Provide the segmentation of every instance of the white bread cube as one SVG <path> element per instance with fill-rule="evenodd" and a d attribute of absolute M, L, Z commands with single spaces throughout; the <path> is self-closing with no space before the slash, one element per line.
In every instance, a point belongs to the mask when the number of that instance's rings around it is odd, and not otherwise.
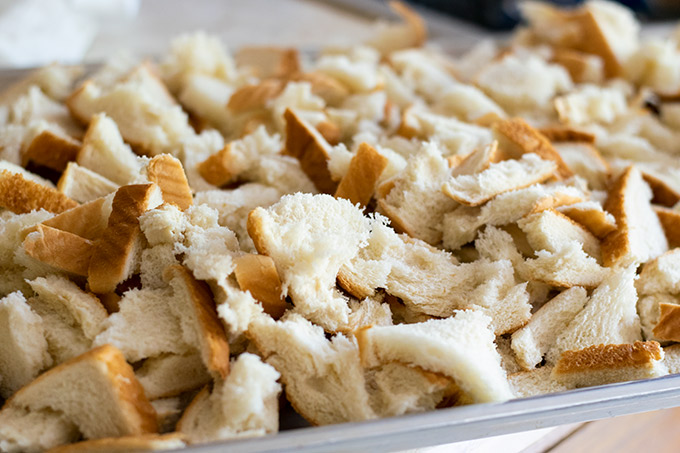
<path fill-rule="evenodd" d="M 66 168 L 59 179 L 57 187 L 60 192 L 73 199 L 81 203 L 86 203 L 93 200 L 113 193 L 119 186 L 119 185 L 93 171 L 74 162 L 69 162 Z"/>
<path fill-rule="evenodd" d="M 356 332 L 362 363 L 366 366 L 373 366 L 391 361 L 397 361 L 419 366 L 426 370 L 441 373 L 454 379 L 463 392 L 475 402 L 503 401 L 513 397 L 507 382 L 506 375 L 500 364 L 500 357 L 495 348 L 493 333 L 489 327 L 490 318 L 479 312 L 474 311 L 456 312 L 455 317 L 439 320 L 431 320 L 424 323 L 406 325 L 369 327 Z"/>
<path fill-rule="evenodd" d="M 2 347 L 0 347 L 0 366 L 2 370 L 0 374 L 0 396 L 7 399 L 19 389 L 31 381 L 44 369 L 52 364 L 52 359 L 48 351 L 48 345 L 45 338 L 44 323 L 41 317 L 33 311 L 20 292 L 14 292 L 0 299 L 0 324 L 2 328 Z"/>
<path fill-rule="evenodd" d="M 279 417 L 278 404 L 281 386 L 276 380 L 281 376 L 272 366 L 262 362 L 258 356 L 244 352 L 236 358 L 231 365 L 231 371 L 224 381 L 215 383 L 212 392 L 203 391 L 197 395 L 183 415 L 178 424 L 178 431 L 185 435 L 191 443 L 201 443 L 234 438 L 255 437 L 278 432 Z"/>

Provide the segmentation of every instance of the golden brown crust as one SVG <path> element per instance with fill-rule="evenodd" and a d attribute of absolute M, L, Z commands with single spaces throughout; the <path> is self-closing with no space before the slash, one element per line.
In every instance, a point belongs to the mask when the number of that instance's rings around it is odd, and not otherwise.
<path fill-rule="evenodd" d="M 189 270 L 180 265 L 171 265 L 164 271 L 163 276 L 165 280 L 179 279 L 188 292 L 199 326 L 200 333 L 202 337 L 202 357 L 207 368 L 211 373 L 216 374 L 225 379 L 229 372 L 229 346 L 224 329 L 217 314 L 214 300 L 209 288 L 205 282 L 197 280 Z"/>
<path fill-rule="evenodd" d="M 650 174 L 643 172 L 642 173 L 643 178 L 651 188 L 653 195 L 652 203 L 659 204 L 668 207 L 672 207 L 680 201 L 680 194 L 661 180 Z"/>
<path fill-rule="evenodd" d="M 571 350 L 563 352 L 552 373 L 557 376 L 572 373 L 579 373 L 587 371 L 610 370 L 642 367 L 647 368 L 653 366 L 654 362 L 663 359 L 661 346 L 655 341 L 637 341 L 633 344 L 603 344 L 592 346 L 579 350 Z"/>
<path fill-rule="evenodd" d="M 561 209 L 561 213 L 565 215 L 571 219 L 584 227 L 595 236 L 599 239 L 602 239 L 617 229 L 617 225 L 608 219 L 605 211 L 595 209 L 585 210 L 566 206 Z"/>
<path fill-rule="evenodd" d="M 334 193 L 337 185 L 332 179 L 327 163 L 329 156 L 329 145 L 317 131 L 290 109 L 286 109 L 284 116 L 286 123 L 286 134 L 285 153 L 298 159 L 302 169 L 312 181 L 318 190 L 325 193 Z"/>
<path fill-rule="evenodd" d="M 2 170 L 0 173 L 0 208 L 5 208 L 17 214 L 22 214 L 41 209 L 57 214 L 78 206 L 78 203 L 55 189 L 48 187 L 26 179 L 21 175 L 17 173 L 13 173 L 7 170 Z"/>
<path fill-rule="evenodd" d="M 551 126 L 539 129 L 539 132 L 549 140 L 554 143 L 565 142 L 578 142 L 592 144 L 594 143 L 596 138 L 593 134 L 567 126 Z"/>
<path fill-rule="evenodd" d="M 659 303 L 660 313 L 659 320 L 653 330 L 653 335 L 660 340 L 665 340 L 677 342 L 680 342 L 680 305 L 664 303 Z"/>
<path fill-rule="evenodd" d="M 311 89 L 313 94 L 322 98 L 328 105 L 332 106 L 340 104 L 350 93 L 348 88 L 336 79 L 323 73 L 314 71 L 312 72 L 300 74 L 292 78 L 292 80 L 302 82 L 307 82 L 311 84 Z"/>
<path fill-rule="evenodd" d="M 246 254 L 234 260 L 235 268 L 234 274 L 241 290 L 245 291 L 249 291 L 254 298 L 262 303 L 264 311 L 275 319 L 281 318 L 287 307 L 285 299 L 282 295 L 282 285 L 273 259 L 265 255 Z"/>
<path fill-rule="evenodd" d="M 413 37 L 413 42 L 411 43 L 411 47 L 419 47 L 424 45 L 427 40 L 427 27 L 425 22 L 422 17 L 404 3 L 400 1 L 393 0 L 389 2 L 390 8 L 399 15 L 408 26 L 412 33 Z"/>
<path fill-rule="evenodd" d="M 126 185 L 118 189 L 114 197 L 107 227 L 95 244 L 94 250 L 88 272 L 88 281 L 91 291 L 97 293 L 107 293 L 115 291 L 117 285 L 126 279 L 129 275 L 138 243 L 141 238 L 141 232 L 138 217 L 149 208 L 150 200 L 156 188 L 155 184 Z"/>
<path fill-rule="evenodd" d="M 499 143 L 502 150 L 510 154 L 511 157 L 517 158 L 524 154 L 534 153 L 543 159 L 552 161 L 557 164 L 557 168 L 556 175 L 562 179 L 566 179 L 574 175 L 569 168 L 547 138 L 520 118 L 514 118 L 497 122 L 493 126 L 493 130 L 498 138 L 500 138 Z"/>
<path fill-rule="evenodd" d="M 247 219 L 247 230 L 250 237 L 254 244 L 255 248 L 260 255 L 268 255 L 267 247 L 265 245 L 263 228 L 262 223 L 263 208 L 259 207 L 250 212 Z"/>
<path fill-rule="evenodd" d="M 27 254 L 33 258 L 61 270 L 82 276 L 87 276 L 89 263 L 94 249 L 93 242 L 77 235 L 41 224 L 38 224 L 24 240 L 23 247 Z"/>
<path fill-rule="evenodd" d="M 98 239 L 106 228 L 108 223 L 108 218 L 103 211 L 103 207 L 107 200 L 102 197 L 68 210 L 52 218 L 42 222 L 43 225 L 54 228 L 74 234 L 90 240 L 94 240 Z"/>
<path fill-rule="evenodd" d="M 360 300 L 362 300 L 374 294 L 373 288 L 369 288 L 365 286 L 359 284 L 347 274 L 343 272 L 341 267 L 341 269 L 337 276 L 337 283 L 341 288 L 354 297 Z"/>
<path fill-rule="evenodd" d="M 403 137 L 407 139 L 411 139 L 418 136 L 419 132 L 413 125 L 409 124 L 409 118 L 411 114 L 411 111 L 413 108 L 412 104 L 402 111 L 401 116 L 401 120 L 397 130 L 396 129 L 395 134 Z"/>
<path fill-rule="evenodd" d="M 367 143 L 361 143 L 355 155 L 351 161 L 347 172 L 341 181 L 335 193 L 335 198 L 345 198 L 349 200 L 354 204 L 360 204 L 362 207 L 368 205 L 375 191 L 375 186 L 388 163 L 388 159 Z"/>
<path fill-rule="evenodd" d="M 75 90 L 71 93 L 65 101 L 65 104 L 68 109 L 71 116 L 73 118 L 84 126 L 88 126 L 90 121 L 90 117 L 82 114 L 78 111 L 77 104 L 78 100 L 82 93 L 87 87 L 89 85 L 95 83 L 91 80 L 86 80 Z"/>
<path fill-rule="evenodd" d="M 553 51 L 552 62 L 560 65 L 564 67 L 570 75 L 573 81 L 577 83 L 583 83 L 589 81 L 585 79 L 590 65 L 588 58 L 588 54 L 571 49 L 557 48 Z"/>
<path fill-rule="evenodd" d="M 628 213 L 625 212 L 625 195 L 633 170 L 632 166 L 626 169 L 618 178 L 610 188 L 607 199 L 604 205 L 604 210 L 612 214 L 616 221 L 617 229 L 608 234 L 602 241 L 601 249 L 603 262 L 605 266 L 612 266 L 622 258 L 628 254 L 630 250 L 628 218 Z"/>
<path fill-rule="evenodd" d="M 325 120 L 317 124 L 316 128 L 318 131 L 329 144 L 333 146 L 337 145 L 340 142 L 341 134 L 340 128 L 333 123 Z"/>
<path fill-rule="evenodd" d="M 494 112 L 489 112 L 475 119 L 474 123 L 480 126 L 490 128 L 496 123 L 505 119 Z"/>
<path fill-rule="evenodd" d="M 198 169 L 201 177 L 211 184 L 219 187 L 229 183 L 237 176 L 237 172 L 231 169 L 231 162 L 233 159 L 231 155 L 231 145 L 229 142 L 219 151 L 211 155 L 205 160 L 199 164 Z"/>
<path fill-rule="evenodd" d="M 598 22 L 593 13 L 586 8 L 584 11 L 576 15 L 575 20 L 579 23 L 581 35 L 579 50 L 588 53 L 600 56 L 603 59 L 605 76 L 608 78 L 616 77 L 622 74 L 623 68 L 616 55 L 609 44 Z"/>
<path fill-rule="evenodd" d="M 234 92 L 229 99 L 227 106 L 233 113 L 238 113 L 265 108 L 267 102 L 279 96 L 285 87 L 285 83 L 277 79 L 266 79 L 257 84 L 243 86 Z"/>
<path fill-rule="evenodd" d="M 30 162 L 53 169 L 60 172 L 64 171 L 69 161 L 75 161 L 81 146 L 80 142 L 66 135 L 60 135 L 48 130 L 44 130 L 37 135 L 31 142 L 26 149 L 23 156 L 24 164 Z"/>
<path fill-rule="evenodd" d="M 670 248 L 680 247 L 680 212 L 671 209 L 655 206 L 653 208 L 662 226 Z"/>
<path fill-rule="evenodd" d="M 150 181 L 157 184 L 161 190 L 164 201 L 176 206 L 181 210 L 185 210 L 193 204 L 193 199 L 192 192 L 182 165 L 178 159 L 168 154 L 162 154 L 156 156 L 150 160 L 147 169 L 147 176 Z"/>
<path fill-rule="evenodd" d="M 235 57 L 238 67 L 246 66 L 250 68 L 253 74 L 260 79 L 275 78 L 288 78 L 300 72 L 301 66 L 298 49 L 290 48 L 270 46 L 248 46 L 240 48 Z"/>
<path fill-rule="evenodd" d="M 106 438 L 82 441 L 73 444 L 56 447 L 49 450 L 45 453 L 122 453 L 131 452 L 131 453 L 161 450 L 166 450 L 173 441 L 185 442 L 185 437 L 180 433 L 175 432 L 166 434 L 146 434 L 113 438 Z"/>
<path fill-rule="evenodd" d="M 196 394 L 184 411 L 177 423 L 176 428 L 177 432 L 182 432 L 191 430 L 191 426 L 184 426 L 187 422 L 187 420 L 191 415 L 193 411 L 200 410 L 200 409 L 203 402 L 209 398 L 210 394 L 210 386 L 206 385 Z"/>

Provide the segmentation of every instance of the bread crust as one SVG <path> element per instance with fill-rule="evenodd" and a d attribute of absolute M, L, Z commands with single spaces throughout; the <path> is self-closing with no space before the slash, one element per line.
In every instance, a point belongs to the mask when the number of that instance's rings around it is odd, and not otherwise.
<path fill-rule="evenodd" d="M 580 350 L 564 352 L 553 370 L 553 376 L 562 376 L 574 373 L 581 373 L 589 371 L 623 369 L 634 367 L 640 367 L 649 368 L 653 366 L 653 362 L 661 360 L 663 356 L 663 352 L 659 343 L 655 341 L 637 341 L 632 344 L 621 344 L 595 345 Z"/>
<path fill-rule="evenodd" d="M 664 340 L 680 342 L 680 305 L 664 303 L 659 303 L 660 313 L 659 320 L 653 330 L 654 336 L 660 340 Z"/>
<path fill-rule="evenodd" d="M 311 84 L 311 90 L 313 94 L 322 98 L 329 105 L 339 105 L 350 93 L 349 89 L 344 85 L 334 78 L 327 75 L 321 72 L 315 71 L 310 72 L 297 75 L 291 79 L 300 82 L 307 82 Z"/>
<path fill-rule="evenodd" d="M 367 143 L 361 143 L 355 155 L 351 160 L 348 171 L 339 184 L 335 193 L 335 198 L 345 198 L 349 200 L 354 204 L 358 204 L 364 206 L 368 205 L 375 191 L 375 186 L 388 163 L 388 159 L 376 151 L 377 150 Z"/>
<path fill-rule="evenodd" d="M 0 208 L 5 208 L 17 214 L 24 214 L 36 210 L 42 209 L 57 214 L 78 206 L 77 202 L 66 196 L 55 189 L 48 187 L 26 179 L 21 175 L 17 173 L 13 173 L 7 170 L 2 170 L 0 173 Z"/>
<path fill-rule="evenodd" d="M 265 79 L 258 84 L 250 85 L 246 85 L 238 89 L 231 95 L 227 104 L 227 108 L 235 113 L 241 113 L 265 108 L 268 102 L 277 97 L 283 92 L 285 85 L 283 81 L 276 79 Z"/>
<path fill-rule="evenodd" d="M 109 453 L 144 452 L 162 450 L 173 448 L 182 447 L 185 441 L 184 436 L 180 433 L 174 432 L 166 434 L 146 434 L 113 438 L 107 438 L 83 441 L 50 449 L 46 453 Z"/>
<path fill-rule="evenodd" d="M 219 375 L 223 380 L 229 373 L 229 346 L 224 329 L 217 314 L 214 300 L 209 288 L 205 282 L 198 281 L 189 270 L 180 265 L 171 265 L 163 273 L 164 280 L 169 281 L 173 279 L 179 279 L 187 291 L 190 297 L 193 311 L 195 312 L 201 337 L 201 352 L 205 365 L 211 373 Z"/>
<path fill-rule="evenodd" d="M 62 172 L 70 161 L 75 161 L 81 146 L 80 142 L 66 135 L 59 135 L 49 130 L 44 130 L 33 139 L 24 152 L 24 161 L 27 162 L 31 161 L 37 164 Z"/>
<path fill-rule="evenodd" d="M 655 206 L 653 208 L 662 226 L 670 248 L 680 247 L 680 212 L 671 209 Z"/>
<path fill-rule="evenodd" d="M 30 234 L 24 239 L 23 247 L 28 255 L 42 262 L 64 271 L 81 276 L 87 276 L 89 264 L 94 248 L 93 242 L 77 235 L 41 224 L 38 224 Z"/>
<path fill-rule="evenodd" d="M 631 166 L 625 170 L 613 184 L 609 190 L 607 199 L 604 205 L 604 210 L 612 214 L 616 221 L 617 229 L 608 234 L 603 240 L 601 245 L 602 259 L 605 266 L 611 266 L 629 253 L 630 248 L 628 218 L 628 214 L 625 210 L 625 196 L 631 177 L 634 168 Z"/>
<path fill-rule="evenodd" d="M 549 139 L 528 124 L 522 118 L 514 118 L 507 120 L 499 121 L 494 124 L 492 128 L 496 136 L 502 138 L 499 143 L 502 150 L 509 153 L 515 157 L 530 153 L 534 153 L 543 159 L 554 161 L 557 165 L 557 169 L 556 173 L 559 178 L 566 179 L 574 175 L 573 173 L 552 145 Z"/>
<path fill-rule="evenodd" d="M 304 121 L 292 110 L 288 108 L 283 115 L 286 122 L 286 131 L 285 154 L 292 156 L 298 159 L 303 170 L 321 192 L 328 193 L 334 193 L 337 185 L 333 180 L 327 165 L 329 157 L 329 145 L 320 134 Z"/>
<path fill-rule="evenodd" d="M 603 59 L 605 76 L 611 78 L 621 75 L 624 70 L 616 55 L 609 44 L 597 20 L 591 10 L 586 9 L 575 16 L 575 20 L 579 23 L 581 35 L 579 50 L 600 56 Z"/>
<path fill-rule="evenodd" d="M 112 208 L 107 227 L 96 242 L 88 270 L 88 283 L 92 292 L 99 293 L 107 293 L 115 291 L 117 285 L 129 277 L 133 266 L 138 242 L 141 238 L 141 230 L 138 217 L 148 209 L 156 184 L 148 184 L 130 185 L 119 188 L 114 197 Z"/>
<path fill-rule="evenodd" d="M 285 299 L 282 295 L 282 285 L 273 259 L 265 255 L 246 254 L 234 260 L 235 267 L 234 274 L 241 290 L 250 292 L 253 297 L 262 303 L 264 311 L 275 319 L 280 318 L 287 308 Z"/>
<path fill-rule="evenodd" d="M 237 176 L 237 172 L 231 169 L 231 161 L 233 160 L 231 147 L 231 143 L 227 143 L 222 149 L 211 155 L 197 166 L 201 177 L 211 184 L 219 187 L 229 183 Z"/>
<path fill-rule="evenodd" d="M 675 206 L 680 200 L 680 193 L 679 193 L 668 185 L 663 181 L 650 174 L 643 171 L 642 174 L 643 178 L 651 188 L 653 195 L 652 203 L 653 203 L 662 205 L 669 208 Z"/>
<path fill-rule="evenodd" d="M 156 183 L 161 190 L 165 202 L 175 205 L 181 210 L 185 210 L 193 204 L 193 195 L 181 162 L 176 158 L 168 154 L 160 154 L 151 159 L 147 168 L 147 176 L 150 182 Z"/>
<path fill-rule="evenodd" d="M 591 133 L 567 126 L 550 126 L 539 129 L 539 132 L 552 142 L 576 142 L 594 144 L 596 137 Z"/>
<path fill-rule="evenodd" d="M 590 65 L 588 61 L 588 54 L 571 49 L 557 48 L 553 51 L 552 62 L 560 65 L 568 71 L 573 81 L 577 83 L 589 82 L 586 77 Z"/>
<path fill-rule="evenodd" d="M 568 217 L 572 220 L 584 227 L 599 239 L 602 239 L 612 232 L 616 231 L 617 225 L 608 219 L 605 211 L 601 210 L 583 210 L 575 208 L 570 208 L 568 204 L 560 209 L 560 212 Z"/>
<path fill-rule="evenodd" d="M 103 208 L 106 203 L 106 198 L 99 198 L 63 212 L 43 222 L 43 225 L 74 234 L 93 241 L 98 239 L 107 227 L 108 222 L 108 218 L 103 211 Z"/>

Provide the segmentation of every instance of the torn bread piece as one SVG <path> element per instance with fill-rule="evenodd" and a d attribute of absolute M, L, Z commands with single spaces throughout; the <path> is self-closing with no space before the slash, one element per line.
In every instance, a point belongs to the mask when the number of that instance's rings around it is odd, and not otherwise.
<path fill-rule="evenodd" d="M 670 248 L 680 247 L 680 212 L 673 209 L 669 209 L 657 206 L 652 207 L 660 222 L 663 229 Z"/>
<path fill-rule="evenodd" d="M 390 1 L 389 6 L 403 21 L 397 24 L 384 24 L 379 28 L 376 36 L 366 43 L 377 50 L 383 55 L 388 55 L 393 52 L 404 49 L 423 46 L 427 39 L 427 27 L 425 22 L 422 17 L 404 3 L 400 1 Z"/>
<path fill-rule="evenodd" d="M 44 325 L 42 318 L 31 309 L 22 293 L 17 291 L 6 296 L 0 300 L 0 329 L 3 346 L 0 350 L 0 366 L 3 370 L 0 382 L 0 397 L 8 398 L 22 387 L 30 382 L 44 369 L 52 365 L 52 359 L 48 351 L 48 346 L 45 338 Z"/>
<path fill-rule="evenodd" d="M 605 237 L 602 243 L 602 251 L 603 263 L 607 266 L 645 262 L 660 255 L 668 250 L 668 243 L 661 224 L 650 204 L 652 193 L 636 167 L 630 166 L 622 173 L 611 187 L 604 208 L 615 217 L 618 229 Z"/>
<path fill-rule="evenodd" d="M 489 326 L 491 319 L 482 313 L 475 311 L 460 311 L 450 318 L 438 320 L 431 320 L 424 323 L 392 326 L 380 326 L 364 328 L 356 332 L 362 362 L 363 366 L 374 366 L 378 364 L 393 361 L 416 365 L 426 370 L 440 373 L 452 378 L 466 395 L 476 402 L 504 401 L 513 397 L 493 341 L 494 336 Z M 426 345 L 427 353 L 423 353 L 422 345 Z"/>
<path fill-rule="evenodd" d="M 601 84 L 604 80 L 604 65 L 602 60 L 599 56 L 571 49 L 554 48 L 551 61 L 562 66 L 568 71 L 571 78 L 574 82 L 579 84 L 590 83 Z"/>
<path fill-rule="evenodd" d="M 143 389 L 135 377 L 131 366 L 126 363 L 122 354 L 114 347 L 107 345 L 91 350 L 46 372 L 16 393 L 6 402 L 0 411 L 0 440 L 10 451 L 47 449 L 75 440 L 79 434 L 86 439 L 132 435 L 157 432 L 155 412 L 145 396 Z M 16 425 L 26 419 L 30 420 L 36 414 L 43 414 L 50 425 L 65 419 L 62 430 L 68 430 L 61 436 L 55 435 L 49 444 L 42 443 L 40 435 L 29 439 L 24 438 Z M 80 391 L 84 384 L 90 390 L 86 393 Z M 62 389 L 55 393 L 54 388 Z"/>
<path fill-rule="evenodd" d="M 81 148 L 81 143 L 77 140 L 63 133 L 46 128 L 35 135 L 23 152 L 23 159 L 25 163 L 30 162 L 61 172 L 65 169 L 68 163 L 75 160 Z"/>
<path fill-rule="evenodd" d="M 211 377 L 204 366 L 200 355 L 195 350 L 182 354 L 166 353 L 146 359 L 141 366 L 134 373 L 144 389 L 146 397 L 152 400 L 176 396 L 188 391 L 198 389 L 207 384 L 211 381 Z"/>
<path fill-rule="evenodd" d="M 451 175 L 455 177 L 463 175 L 471 175 L 483 172 L 489 168 L 499 158 L 498 143 L 495 140 L 488 145 L 465 156 L 457 155 L 449 156 L 448 160 L 451 167 Z"/>
<path fill-rule="evenodd" d="M 607 273 L 606 269 L 598 264 L 597 260 L 585 253 L 581 245 L 577 241 L 572 241 L 555 251 L 541 250 L 535 252 L 536 258 L 525 260 L 525 272 L 534 279 L 545 284 L 561 288 L 568 288 L 574 286 L 583 286 L 587 288 L 594 288 L 600 284 Z"/>
<path fill-rule="evenodd" d="M 660 304 L 675 305 L 680 304 L 678 297 L 670 294 L 660 293 L 656 293 L 648 295 L 641 295 L 638 301 L 637 306 L 638 313 L 640 317 L 643 334 L 644 339 L 658 341 L 665 344 L 665 341 L 655 336 L 654 329 L 659 321 L 661 313 Z"/>
<path fill-rule="evenodd" d="M 27 179 L 20 174 L 4 169 L 0 171 L 0 208 L 4 208 L 18 214 L 26 213 L 40 209 L 55 213 L 60 213 L 66 210 L 78 206 L 77 202 L 54 189 Z"/>
<path fill-rule="evenodd" d="M 38 224 L 26 237 L 23 243 L 23 248 L 27 255 L 59 270 L 81 276 L 88 276 L 88 270 L 91 258 L 94 252 L 94 242 L 68 232 L 40 224 Z"/>
<path fill-rule="evenodd" d="M 604 210 L 601 204 L 594 201 L 586 201 L 562 206 L 554 208 L 559 212 L 563 214 L 584 227 L 599 239 L 602 239 L 612 232 L 616 230 L 616 221 L 610 213 Z"/>
<path fill-rule="evenodd" d="M 58 364 L 84 353 L 91 349 L 93 340 L 102 329 L 108 314 L 101 302 L 93 295 L 82 290 L 74 283 L 64 277 L 47 275 L 27 282 L 36 295 L 27 301 L 31 307 L 43 320 L 46 339 L 48 343 L 48 349 L 55 363 Z"/>
<path fill-rule="evenodd" d="M 90 452 L 105 453 L 140 453 L 154 451 L 159 451 L 176 450 L 186 447 L 184 436 L 177 433 L 170 433 L 168 434 L 144 434 L 133 436 L 125 436 L 82 441 L 72 444 L 53 448 L 49 450 L 49 453 L 86 453 Z"/>
<path fill-rule="evenodd" d="M 275 319 L 280 318 L 288 307 L 282 293 L 282 285 L 274 262 L 271 257 L 263 255 L 246 254 L 236 259 L 234 263 L 235 267 L 234 274 L 241 290 L 246 291 L 250 291 L 251 295 L 262 304 L 264 311 Z"/>
<path fill-rule="evenodd" d="M 293 48 L 267 46 L 251 47 L 253 46 L 240 47 L 234 58 L 235 62 L 239 69 L 247 69 L 251 74 L 259 79 L 276 78 L 287 78 L 296 74 L 301 70 L 300 56 L 297 49 Z"/>
<path fill-rule="evenodd" d="M 95 172 L 79 165 L 74 162 L 69 162 L 61 176 L 57 184 L 57 189 L 62 193 L 80 203 L 86 203 L 114 192 L 120 186 Z"/>
<path fill-rule="evenodd" d="M 586 291 L 580 287 L 573 287 L 562 292 L 550 300 L 535 312 L 527 324 L 512 334 L 512 348 L 519 362 L 525 370 L 530 370 L 536 367 L 542 360 L 554 343 L 558 336 L 584 307 L 588 299 Z"/>
<path fill-rule="evenodd" d="M 623 115 L 628 109 L 627 101 L 624 92 L 614 87 L 605 87 L 589 84 L 585 84 L 566 94 L 555 98 L 553 102 L 561 122 L 573 125 L 580 125 L 596 123 L 610 124 L 619 116 Z"/>
<path fill-rule="evenodd" d="M 54 184 L 50 181 L 38 175 L 27 170 L 23 167 L 17 164 L 12 163 L 6 160 L 0 160 L 0 172 L 5 170 L 11 173 L 19 174 L 26 179 L 50 188 L 55 188 Z"/>
<path fill-rule="evenodd" d="M 178 431 L 187 437 L 190 443 L 194 444 L 234 438 L 256 437 L 278 432 L 279 418 L 279 396 L 282 386 L 276 381 L 281 375 L 270 365 L 262 362 L 258 356 L 248 353 L 242 353 L 232 362 L 229 375 L 215 383 L 211 392 L 206 388 L 197 395 L 185 411 L 177 426 Z"/>
<path fill-rule="evenodd" d="M 508 381 L 513 392 L 516 398 L 523 398 L 527 397 L 560 392 L 568 390 L 566 386 L 555 380 L 551 377 L 553 366 L 541 366 L 541 367 L 529 370 L 513 373 L 508 375 Z"/>
<path fill-rule="evenodd" d="M 663 294 L 680 294 L 680 249 L 675 248 L 644 264 L 642 267 L 638 281 L 636 283 L 636 288 L 640 295 Z"/>
<path fill-rule="evenodd" d="M 515 118 L 496 122 L 492 127 L 494 137 L 499 143 L 499 148 L 513 158 L 518 158 L 525 154 L 534 153 L 544 160 L 553 161 L 557 166 L 557 176 L 562 179 L 567 179 L 573 175 L 573 172 L 561 157 L 559 153 L 552 145 L 550 141 L 537 130 L 529 125 L 522 118 Z"/>
<path fill-rule="evenodd" d="M 575 317 L 559 335 L 547 357 L 549 363 L 557 363 L 562 353 L 568 350 L 578 350 L 600 344 L 611 344 L 632 343 L 641 339 L 641 333 L 640 320 L 636 310 L 637 300 L 637 295 L 634 284 L 635 278 L 635 265 L 627 268 L 614 268 L 610 269 L 600 285 L 593 292 L 586 306 Z"/>
<path fill-rule="evenodd" d="M 74 234 L 86 239 L 93 241 L 99 238 L 107 227 L 108 222 L 108 218 L 111 212 L 113 197 L 102 197 L 68 210 L 49 219 L 42 222 L 42 225 Z"/>
<path fill-rule="evenodd" d="M 645 342 L 637 341 L 632 344 L 603 344 L 595 345 L 579 350 L 569 350 L 564 352 L 552 371 L 551 375 L 554 379 L 571 388 L 608 384 L 616 382 L 653 378 L 668 374 L 668 370 L 663 361 L 664 351 L 656 341 Z"/>
<path fill-rule="evenodd" d="M 596 140 L 596 136 L 592 133 L 581 129 L 563 125 L 554 125 L 552 126 L 543 127 L 539 129 L 540 133 L 553 143 L 554 146 L 563 143 L 594 144 Z"/>
<path fill-rule="evenodd" d="M 663 178 L 660 173 L 653 172 L 648 168 L 643 167 L 642 171 L 643 177 L 652 190 L 653 196 L 652 202 L 667 207 L 674 207 L 680 200 L 680 193 L 675 185 L 669 183 L 668 178 Z"/>
<path fill-rule="evenodd" d="M 138 263 L 138 255 L 140 251 L 141 231 L 138 218 L 142 213 L 157 206 L 162 203 L 162 195 L 157 185 L 153 184 L 127 185 L 118 189 L 114 197 L 107 227 L 95 244 L 88 270 L 88 283 L 91 290 L 96 293 L 106 293 L 113 292 L 117 285 L 132 275 Z"/>
<path fill-rule="evenodd" d="M 141 162 L 121 137 L 117 124 L 103 112 L 94 116 L 91 120 L 80 151 L 76 159 L 78 165 L 97 173 L 108 180 L 119 185 L 130 184 L 138 178 L 141 168 Z"/>
<path fill-rule="evenodd" d="M 525 154 L 518 160 L 507 160 L 490 165 L 485 171 L 472 175 L 460 175 L 446 181 L 442 187 L 442 191 L 457 202 L 470 206 L 478 206 L 502 193 L 523 188 L 545 181 L 555 173 L 557 166 L 554 162 L 544 160 L 535 154 Z"/>
<path fill-rule="evenodd" d="M 298 313 L 332 331 L 347 323 L 349 312 L 346 299 L 335 287 L 336 277 L 341 266 L 352 258 L 367 239 L 373 220 L 363 216 L 362 212 L 345 199 L 337 199 L 327 195 L 296 194 L 286 196 L 268 209 L 258 208 L 252 211 L 248 218 L 248 231 L 259 253 L 270 256 L 274 261 L 283 284 L 284 295 L 290 295 Z"/>
<path fill-rule="evenodd" d="M 337 185 L 333 180 L 328 167 L 328 162 L 330 155 L 329 144 L 313 126 L 291 109 L 286 109 L 284 116 L 286 123 L 286 134 L 285 153 L 298 159 L 303 170 L 314 183 L 319 191 L 327 193 L 334 193 Z"/>
<path fill-rule="evenodd" d="M 162 192 L 163 200 L 167 203 L 176 205 L 180 210 L 184 210 L 193 204 L 193 199 L 192 190 L 189 184 L 181 162 L 176 158 L 168 154 L 159 154 L 152 158 L 148 163 L 145 170 L 146 176 L 150 182 L 157 184 Z"/>
<path fill-rule="evenodd" d="M 673 344 L 663 348 L 664 352 L 664 362 L 668 368 L 670 374 L 676 374 L 680 373 L 680 344 Z"/>
<path fill-rule="evenodd" d="M 379 211 L 389 218 L 393 227 L 399 232 L 405 233 L 412 237 L 421 239 L 432 245 L 439 244 L 442 238 L 441 223 L 445 213 L 453 210 L 459 204 L 441 192 L 441 187 L 449 178 L 450 170 L 447 162 L 443 157 L 437 145 L 433 143 L 426 143 L 418 153 L 410 157 L 404 170 L 391 179 L 382 184 L 378 189 L 380 196 L 378 200 Z"/>
<path fill-rule="evenodd" d="M 653 329 L 653 335 L 660 340 L 680 342 L 680 304 L 659 303 L 659 317 L 657 322 Z"/>
<path fill-rule="evenodd" d="M 335 197 L 344 198 L 349 200 L 354 204 L 358 204 L 362 206 L 367 206 L 374 194 L 376 185 L 382 173 L 388 164 L 388 159 L 366 142 L 360 144 L 358 149 L 351 161 L 347 172 L 340 182 L 335 192 Z"/>
<path fill-rule="evenodd" d="M 564 142 L 552 144 L 564 161 L 575 174 L 582 177 L 588 182 L 589 188 L 596 190 L 604 190 L 608 187 L 611 170 L 609 165 L 602 157 L 595 147 L 587 143 Z"/>

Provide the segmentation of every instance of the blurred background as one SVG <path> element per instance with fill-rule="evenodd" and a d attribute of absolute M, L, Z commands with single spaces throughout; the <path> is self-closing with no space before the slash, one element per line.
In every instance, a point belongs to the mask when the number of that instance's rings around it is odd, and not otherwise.
<path fill-rule="evenodd" d="M 352 44 L 371 36 L 375 20 L 391 18 L 391 14 L 384 0 L 62 0 L 0 0 L 0 69 L 35 67 L 57 61 L 64 63 L 100 62 L 121 49 L 133 50 L 139 56 L 156 56 L 165 52 L 170 39 L 182 33 L 202 30 L 218 35 L 231 49 L 246 45 L 284 45 L 313 50 L 329 45 Z M 460 52 L 482 39 L 491 37 L 502 39 L 519 20 L 518 5 L 521 0 L 411 0 L 412 5 L 427 19 L 430 30 L 431 42 L 452 53 Z M 620 0 L 635 10 L 646 23 L 645 33 L 666 33 L 680 14 L 680 0 Z M 578 0 L 553 0 L 556 4 L 577 5 Z"/>

